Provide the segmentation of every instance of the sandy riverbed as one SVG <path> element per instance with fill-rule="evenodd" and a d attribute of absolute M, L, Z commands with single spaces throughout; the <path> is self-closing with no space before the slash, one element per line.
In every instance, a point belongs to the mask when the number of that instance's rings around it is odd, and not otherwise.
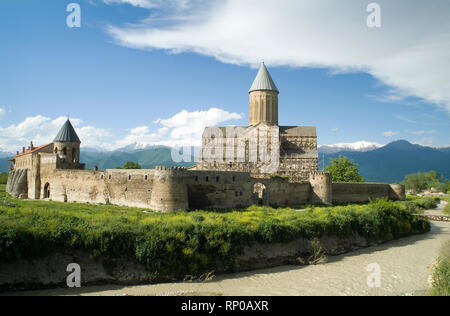
<path fill-rule="evenodd" d="M 203 283 L 175 283 L 125 287 L 119 286 L 107 286 L 89 287 L 78 289 L 63 289 L 16 293 L 20 295 L 142 295 L 150 296 L 157 295 L 244 295 L 268 296 L 276 295 L 411 295 L 425 292 L 429 287 L 429 280 L 431 268 L 441 249 L 446 242 L 450 240 L 450 223 L 434 222 L 430 233 L 406 238 L 390 242 L 383 245 L 364 249 L 343 255 L 329 258 L 328 263 L 320 265 L 299 267 L 295 266 L 287 266 L 242 273 L 231 274 L 218 277 L 212 281 Z M 367 272 L 367 266 L 376 263 L 381 269 L 381 288 L 369 288 L 366 281 L 371 272 Z M 443 207 L 442 203 L 438 210 L 432 211 L 433 214 L 440 213 Z"/>

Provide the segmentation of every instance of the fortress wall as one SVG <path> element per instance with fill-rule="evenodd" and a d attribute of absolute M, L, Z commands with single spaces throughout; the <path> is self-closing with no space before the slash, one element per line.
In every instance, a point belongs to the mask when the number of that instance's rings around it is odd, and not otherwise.
<path fill-rule="evenodd" d="M 332 194 L 333 202 L 343 203 L 348 202 L 365 202 L 372 198 L 373 200 L 387 197 L 392 198 L 391 187 L 389 184 L 375 183 L 332 183 Z"/>
<path fill-rule="evenodd" d="M 186 210 L 189 208 L 188 199 L 188 190 L 185 177 L 187 172 L 185 168 L 157 167 L 154 171 L 154 184 L 150 202 L 150 207 L 152 210 L 164 212 L 170 212 L 182 210 Z"/>
<path fill-rule="evenodd" d="M 155 170 L 107 170 L 104 172 L 100 172 L 99 175 L 100 181 L 105 182 L 105 198 L 107 202 L 112 204 L 133 207 L 148 208 L 150 207 L 153 190 Z"/>
<path fill-rule="evenodd" d="M 253 188 L 253 184 L 249 173 L 228 172 L 208 171 L 187 171 L 185 178 L 187 185 L 189 204 L 189 209 L 220 209 L 243 208 L 248 207 L 254 203 Z"/>
<path fill-rule="evenodd" d="M 54 170 L 49 173 L 41 171 L 41 191 L 40 198 L 46 198 L 46 189 L 51 192 L 49 198 L 54 201 L 63 202 L 93 203 L 104 204 L 107 202 L 105 195 L 105 183 L 101 179 L 101 172 L 74 170 Z"/>
<path fill-rule="evenodd" d="M 310 186 L 308 182 L 302 183 L 290 183 L 286 181 L 272 181 L 274 180 L 266 182 L 267 198 L 266 204 L 276 207 L 287 207 L 292 206 L 292 207 L 307 203 L 308 203 L 309 199 L 310 191 Z"/>

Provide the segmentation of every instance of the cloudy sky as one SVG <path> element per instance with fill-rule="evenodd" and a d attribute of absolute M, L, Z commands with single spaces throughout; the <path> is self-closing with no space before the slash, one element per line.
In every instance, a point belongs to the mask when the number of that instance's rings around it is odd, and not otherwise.
<path fill-rule="evenodd" d="M 280 91 L 280 125 L 313 125 L 318 127 L 320 144 L 367 141 L 383 144 L 399 139 L 432 146 L 450 145 L 450 3 L 446 0 L 423 1 L 417 0 L 375 1 L 381 9 L 381 28 L 367 27 L 367 6 L 374 1 L 332 0 L 52 0 L 43 1 L 1 0 L 0 8 L 0 151 L 14 152 L 32 140 L 37 144 L 50 143 L 67 116 L 71 118 L 85 147 L 113 150 L 131 144 L 198 145 L 204 127 L 218 125 L 248 125 L 248 90 L 262 60 L 266 63 Z M 72 2 L 79 3 L 81 10 L 81 28 L 68 28 L 66 6 Z"/>

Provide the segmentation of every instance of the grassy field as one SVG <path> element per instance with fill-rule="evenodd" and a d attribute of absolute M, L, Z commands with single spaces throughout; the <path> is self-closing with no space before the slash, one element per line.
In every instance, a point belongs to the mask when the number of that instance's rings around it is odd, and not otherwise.
<path fill-rule="evenodd" d="M 415 232 L 424 232 L 430 229 L 429 223 L 413 215 L 423 204 L 423 200 L 413 200 L 406 202 L 394 202 L 383 200 L 363 205 L 356 205 L 310 208 L 302 213 L 291 209 L 278 209 L 258 207 L 254 206 L 242 211 L 222 212 L 203 211 L 162 214 L 126 207 L 1 199 L 0 204 L 0 262 L 12 262 L 21 258 L 41 257 L 58 251 L 77 250 L 88 251 L 92 256 L 109 259 L 129 257 L 170 279 L 182 279 L 187 275 L 199 275 L 216 269 L 218 263 L 232 267 L 244 246 L 257 242 L 261 243 L 290 242 L 302 237 L 312 240 L 325 235 L 344 237 L 357 233 L 371 241 L 378 241 L 405 236 Z"/>

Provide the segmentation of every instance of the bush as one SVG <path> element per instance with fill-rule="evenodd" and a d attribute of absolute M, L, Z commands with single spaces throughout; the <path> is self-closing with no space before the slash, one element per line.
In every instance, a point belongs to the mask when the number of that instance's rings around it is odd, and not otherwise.
<path fill-rule="evenodd" d="M 421 213 L 425 210 L 436 209 L 440 200 L 438 199 L 440 198 L 428 197 L 412 197 L 408 196 L 407 201 L 403 202 L 409 211 L 417 213 Z"/>
<path fill-rule="evenodd" d="M 448 179 L 444 179 L 444 177 L 435 171 L 431 171 L 426 173 L 421 172 L 414 174 L 406 175 L 405 180 L 401 183 L 405 186 L 406 190 L 412 190 L 415 192 L 419 192 L 424 190 L 428 190 L 434 188 L 439 192 L 445 192 L 448 190 L 450 183 Z"/>
<path fill-rule="evenodd" d="M 424 232 L 430 229 L 429 223 L 413 215 L 403 203 L 384 200 L 374 202 L 364 205 L 355 205 L 332 207 L 314 207 L 300 213 L 290 209 L 276 209 L 253 206 L 243 211 L 221 212 L 222 213 L 200 211 L 164 214 L 156 213 L 145 213 L 140 209 L 109 206 L 14 200 L 15 207 L 0 204 L 0 262 L 10 262 L 22 258 L 42 257 L 51 253 L 70 250 L 80 250 L 87 251 L 93 256 L 111 260 L 122 258 L 132 258 L 167 279 L 184 279 L 185 275 L 198 276 L 224 265 L 231 268 L 245 245 L 251 245 L 257 242 L 266 244 L 278 242 L 283 243 L 294 241 L 301 237 L 313 240 L 325 235 L 340 237 L 348 237 L 355 233 L 375 242 L 401 237 L 417 232 Z"/>

